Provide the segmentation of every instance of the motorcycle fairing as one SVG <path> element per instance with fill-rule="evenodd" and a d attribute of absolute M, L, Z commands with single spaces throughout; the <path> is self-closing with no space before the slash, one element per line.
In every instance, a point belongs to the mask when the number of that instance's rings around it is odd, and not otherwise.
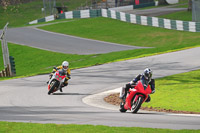
<path fill-rule="evenodd" d="M 140 96 L 144 97 L 144 101 L 143 102 L 147 100 L 148 96 L 149 93 L 150 95 L 151 91 L 150 85 L 144 86 L 147 84 L 143 84 L 145 83 L 141 80 L 137 82 L 137 84 L 134 89 L 129 89 L 129 93 L 126 99 L 126 104 L 125 102 L 124 108 L 128 110 L 128 109 L 131 110 L 132 104 L 132 99 L 136 102 L 139 96 Z"/>

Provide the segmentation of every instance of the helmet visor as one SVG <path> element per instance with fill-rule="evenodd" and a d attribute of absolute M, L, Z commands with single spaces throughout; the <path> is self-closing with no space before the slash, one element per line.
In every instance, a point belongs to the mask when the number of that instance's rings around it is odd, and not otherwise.
<path fill-rule="evenodd" d="M 146 79 L 150 80 L 152 76 L 152 73 L 145 73 L 144 75 Z"/>
<path fill-rule="evenodd" d="M 68 66 L 63 66 L 63 67 L 65 70 L 68 69 Z"/>

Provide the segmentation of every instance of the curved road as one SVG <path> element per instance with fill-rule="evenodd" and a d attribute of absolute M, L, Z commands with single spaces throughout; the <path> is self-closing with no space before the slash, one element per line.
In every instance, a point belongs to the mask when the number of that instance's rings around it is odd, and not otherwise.
<path fill-rule="evenodd" d="M 14 28 L 8 29 L 7 34 L 7 40 L 10 42 L 17 44 L 27 45 L 33 47 L 47 50 L 52 51 L 60 52 L 61 53 L 80 54 L 80 55 L 87 54 L 96 54 L 113 52 L 118 51 L 134 49 L 143 48 L 141 47 L 131 46 L 125 45 L 121 45 L 119 44 L 106 42 L 88 39 L 57 33 L 47 31 L 39 29 L 32 27 L 26 27 L 22 28 Z"/>
<path fill-rule="evenodd" d="M 137 114 L 125 113 L 121 113 L 117 110 L 111 110 L 88 105 L 82 102 L 82 99 L 93 94 L 99 93 L 107 90 L 114 89 L 125 84 L 128 81 L 132 79 L 132 76 L 142 72 L 145 67 L 151 67 L 154 71 L 154 78 L 156 78 L 189 71 L 197 69 L 200 69 L 200 64 L 199 60 L 200 54 L 200 47 L 191 49 L 154 56 L 131 60 L 107 64 L 86 68 L 74 70 L 72 72 L 72 78 L 67 88 L 64 88 L 64 93 L 57 92 L 53 95 L 47 95 L 47 86 L 45 83 L 48 79 L 48 75 L 42 75 L 18 79 L 4 81 L 0 81 L 0 121 L 12 121 L 44 123 L 82 124 L 102 125 L 115 126 L 159 128 L 182 129 L 200 129 L 200 115 L 183 115 L 152 112 L 147 112 L 141 111 Z M 93 99 L 98 104 L 102 104 L 102 99 Z"/>
<path fill-rule="evenodd" d="M 82 124 L 103 125 L 114 126 L 137 127 L 162 128 L 177 129 L 200 129 L 200 115 L 189 115 L 173 114 L 141 111 L 137 114 L 125 113 L 120 113 L 116 106 L 109 105 L 96 95 L 95 94 L 114 89 L 124 85 L 125 83 L 133 78 L 132 76 L 142 73 L 143 69 L 150 66 L 154 71 L 154 78 L 157 78 L 174 74 L 181 73 L 193 70 L 200 69 L 200 64 L 199 60 L 200 54 L 200 47 L 196 48 L 160 55 L 125 61 L 101 65 L 82 69 L 72 70 L 72 78 L 69 83 L 69 86 L 63 89 L 64 93 L 57 92 L 53 95 L 47 95 L 47 85 L 45 84 L 48 79 L 48 75 L 42 75 L 4 81 L 0 81 L 0 121 L 7 121 L 28 122 L 43 123 Z M 87 54 L 102 53 L 139 48 L 141 47 L 134 47 L 80 38 L 66 35 L 43 31 L 32 27 L 27 27 L 25 28 L 14 28 L 8 30 L 8 41 L 48 50 L 66 53 Z M 91 99 L 92 96 L 95 99 Z"/>

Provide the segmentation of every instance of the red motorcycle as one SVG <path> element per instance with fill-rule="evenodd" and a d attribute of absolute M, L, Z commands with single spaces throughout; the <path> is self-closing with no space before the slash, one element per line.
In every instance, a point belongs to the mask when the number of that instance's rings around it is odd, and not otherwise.
<path fill-rule="evenodd" d="M 65 76 L 65 71 L 61 69 L 62 70 L 57 70 L 52 76 L 48 83 L 48 92 L 49 96 L 51 93 L 55 92 L 61 88 L 65 80 L 66 74 Z M 54 69 L 56 69 L 55 67 Z"/>
<path fill-rule="evenodd" d="M 129 110 L 133 113 L 137 113 L 141 106 L 143 102 L 145 102 L 147 100 L 149 93 L 150 95 L 152 91 L 149 84 L 145 80 L 142 80 L 138 81 L 134 88 L 131 89 L 130 88 L 128 93 L 126 98 L 125 96 L 122 100 L 124 101 L 120 103 L 120 112 L 127 112 L 125 111 Z"/>

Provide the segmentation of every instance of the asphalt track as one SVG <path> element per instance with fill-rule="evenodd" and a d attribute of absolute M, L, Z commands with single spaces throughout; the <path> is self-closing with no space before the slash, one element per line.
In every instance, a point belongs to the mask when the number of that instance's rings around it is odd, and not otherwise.
<path fill-rule="evenodd" d="M 10 42 L 17 44 L 25 45 L 29 46 L 46 50 L 58 52 L 62 53 L 77 54 L 83 55 L 86 54 L 97 54 L 113 52 L 118 51 L 135 49 L 142 48 L 142 47 L 131 46 L 125 45 L 121 45 L 119 44 L 106 42 L 89 39 L 82 38 L 73 36 L 56 33 L 38 29 L 33 27 L 26 27 L 22 28 L 14 28 L 8 29 L 7 34 L 7 40 Z"/>
<path fill-rule="evenodd" d="M 72 70 L 72 78 L 69 83 L 69 86 L 65 88 L 63 93 L 57 92 L 53 95 L 47 95 L 47 85 L 45 84 L 48 79 L 48 75 L 42 75 L 4 81 L 0 81 L 0 121 L 7 121 L 28 122 L 41 123 L 76 124 L 84 124 L 101 125 L 114 126 L 137 127 L 161 128 L 178 129 L 200 129 L 200 115 L 176 115 L 164 113 L 139 111 L 139 114 L 125 113 L 120 113 L 115 107 L 111 110 L 106 108 L 107 104 L 97 97 L 94 97 L 88 101 L 87 98 L 101 92 L 114 89 L 124 85 L 126 82 L 131 80 L 133 75 L 136 75 L 141 72 L 142 73 L 143 69 L 150 66 L 154 71 L 154 78 L 156 78 L 189 71 L 193 70 L 200 69 L 200 64 L 199 60 L 200 52 L 200 47 L 196 48 L 160 55 L 125 61 L 107 64 L 74 70 Z M 90 106 L 93 105 L 101 105 L 101 107 Z"/>
<path fill-rule="evenodd" d="M 136 75 L 142 72 L 144 68 L 149 67 L 153 69 L 155 78 L 186 72 L 193 70 L 200 69 L 200 64 L 199 60 L 200 54 L 200 47 L 191 49 L 143 58 L 107 64 L 74 70 L 72 70 L 72 78 L 69 83 L 69 86 L 63 89 L 64 93 L 57 92 L 53 95 L 47 95 L 47 85 L 45 84 L 48 79 L 48 75 L 42 75 L 24 78 L 0 81 L 0 121 L 10 121 L 23 122 L 44 123 L 73 124 L 81 124 L 104 125 L 110 126 L 141 127 L 157 128 L 180 129 L 200 129 L 200 115 L 194 115 L 172 114 L 156 112 L 139 111 L 138 114 L 133 114 L 129 112 L 125 113 L 120 113 L 117 106 L 110 105 L 104 102 L 102 97 L 114 91 L 107 92 L 107 91 L 118 88 L 130 80 Z M 8 31 L 9 42 L 20 43 L 26 45 L 39 48 L 66 53 L 65 45 L 69 45 L 67 50 L 81 54 L 89 54 L 94 53 L 99 50 L 103 53 L 110 52 L 108 47 L 108 51 L 101 50 L 101 46 L 109 47 L 120 46 L 120 45 L 73 37 L 64 35 L 41 31 L 33 28 L 15 28 Z M 88 49 L 91 45 L 95 45 L 93 49 Z M 131 49 L 135 47 L 124 47 L 124 49 Z M 91 41 L 89 46 L 85 41 Z M 116 48 L 115 51 L 124 50 Z M 76 43 L 71 44 L 71 40 Z M 60 41 L 61 37 L 64 41 Z M 84 47 L 79 46 L 84 44 Z M 76 46 L 75 48 L 69 46 Z M 66 37 L 69 40 L 65 40 Z"/>
<path fill-rule="evenodd" d="M 165 7 L 155 8 L 143 10 L 138 10 L 140 9 L 134 10 L 129 10 L 123 11 L 130 14 L 134 14 L 148 16 L 152 17 L 157 16 L 163 15 L 179 11 L 185 11 L 188 9 L 186 8 L 173 8 L 173 6 L 167 6 Z"/>

